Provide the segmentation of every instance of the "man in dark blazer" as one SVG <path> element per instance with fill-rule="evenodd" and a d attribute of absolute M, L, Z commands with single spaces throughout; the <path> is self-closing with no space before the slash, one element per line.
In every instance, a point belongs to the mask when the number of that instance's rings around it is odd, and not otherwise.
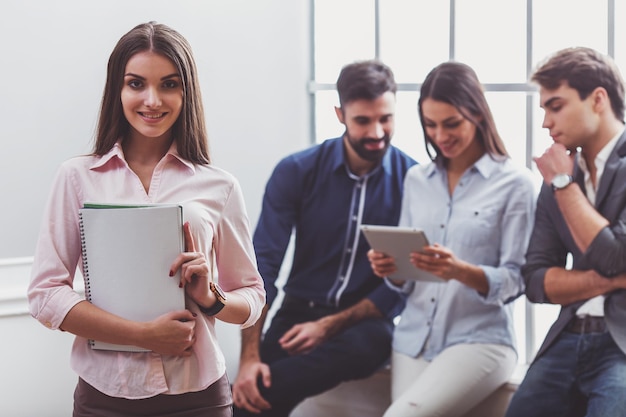
<path fill-rule="evenodd" d="M 553 324 L 509 407 L 507 417 L 540 417 L 573 416 L 622 417 L 626 415 L 626 253 L 626 135 L 624 131 L 624 83 L 612 59 L 588 48 L 568 48 L 553 55 L 534 72 L 532 80 L 539 85 L 540 103 L 545 112 L 543 127 L 548 130 L 555 143 L 534 161 L 545 181 L 538 199 L 535 223 L 523 269 L 527 297 L 532 302 L 562 305 L 558 320 Z"/>

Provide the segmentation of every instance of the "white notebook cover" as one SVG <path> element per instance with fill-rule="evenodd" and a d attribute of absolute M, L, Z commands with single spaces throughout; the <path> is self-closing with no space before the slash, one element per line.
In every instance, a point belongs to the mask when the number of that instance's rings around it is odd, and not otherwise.
<path fill-rule="evenodd" d="M 83 263 L 86 299 L 96 306 L 122 317 L 135 321 L 149 321 L 165 313 L 185 309 L 184 290 L 179 287 L 180 273 L 170 278 L 169 270 L 172 263 L 184 248 L 182 221 L 182 207 L 178 205 L 157 205 L 136 207 L 95 205 L 89 209 L 87 204 L 80 211 L 81 234 L 83 249 Z M 98 349 L 132 351 L 147 351 L 142 348 L 124 345 L 115 345 L 98 341 L 90 340 L 91 348 Z"/>

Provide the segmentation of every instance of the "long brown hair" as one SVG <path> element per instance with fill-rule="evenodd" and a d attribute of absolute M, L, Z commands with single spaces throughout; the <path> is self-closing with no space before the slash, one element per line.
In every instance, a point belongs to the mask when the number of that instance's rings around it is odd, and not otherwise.
<path fill-rule="evenodd" d="M 121 100 L 121 92 L 123 85 L 125 68 L 129 59 L 137 53 L 149 51 L 157 53 L 169 59 L 175 66 L 181 77 L 183 92 L 183 102 L 181 114 L 173 126 L 173 137 L 177 144 L 178 153 L 185 159 L 198 164 L 209 164 L 210 160 L 202 99 L 197 74 L 197 70 L 190 45 L 182 35 L 166 25 L 148 22 L 136 26 L 120 38 L 110 56 L 107 68 L 107 77 L 102 99 L 93 154 L 102 155 L 108 152 L 120 138 L 123 139 L 129 130 L 129 124 L 124 115 Z"/>
<path fill-rule="evenodd" d="M 422 102 L 428 98 L 438 101 L 447 103 L 453 106 L 469 121 L 476 126 L 476 138 L 483 146 L 486 152 L 494 159 L 508 158 L 508 153 L 496 128 L 494 119 L 485 97 L 482 85 L 479 81 L 476 74 L 472 68 L 465 64 L 457 62 L 444 62 L 430 71 L 422 85 L 418 102 L 418 109 L 428 155 L 433 161 L 443 157 L 440 151 L 433 141 L 427 136 L 422 109 Z"/>

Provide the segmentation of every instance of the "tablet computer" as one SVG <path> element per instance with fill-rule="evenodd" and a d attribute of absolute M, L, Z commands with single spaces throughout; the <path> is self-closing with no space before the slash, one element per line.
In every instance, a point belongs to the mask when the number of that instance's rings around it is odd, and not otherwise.
<path fill-rule="evenodd" d="M 389 276 L 392 279 L 437 282 L 444 282 L 446 281 L 426 271 L 417 268 L 409 261 L 410 252 L 421 251 L 424 246 L 428 246 L 429 242 L 425 234 L 421 229 L 410 227 L 375 225 L 371 225 L 363 224 L 361 229 L 371 248 L 377 251 L 385 253 L 395 259 L 397 271 Z"/>

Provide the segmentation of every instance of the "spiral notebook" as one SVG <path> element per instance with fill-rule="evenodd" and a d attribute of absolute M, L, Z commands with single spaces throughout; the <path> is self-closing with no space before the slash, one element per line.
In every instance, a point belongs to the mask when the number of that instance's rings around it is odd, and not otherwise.
<path fill-rule="evenodd" d="M 169 273 L 171 264 L 184 249 L 182 205 L 158 205 L 128 206 L 97 204 L 87 204 L 79 211 L 82 249 L 83 274 L 85 281 L 86 299 L 98 307 L 122 317 L 135 321 L 149 321 L 165 313 L 185 309 L 184 290 L 179 288 L 180 272 L 170 278 Z M 89 340 L 92 349 L 128 351 L 148 351 L 139 347 L 106 343 L 95 340 Z"/>

